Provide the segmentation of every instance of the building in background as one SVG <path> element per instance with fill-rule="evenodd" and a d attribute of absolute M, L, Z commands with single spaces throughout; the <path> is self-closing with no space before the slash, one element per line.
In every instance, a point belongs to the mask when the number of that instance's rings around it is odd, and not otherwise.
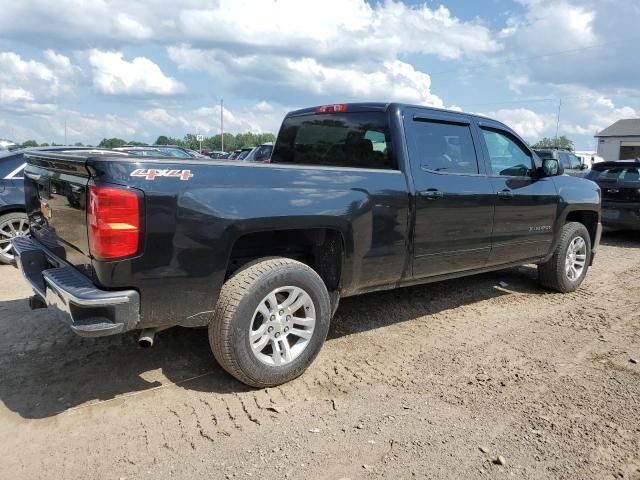
<path fill-rule="evenodd" d="M 598 140 L 597 155 L 608 161 L 632 159 L 640 157 L 640 119 L 624 119 L 616 122 L 595 135 Z"/>

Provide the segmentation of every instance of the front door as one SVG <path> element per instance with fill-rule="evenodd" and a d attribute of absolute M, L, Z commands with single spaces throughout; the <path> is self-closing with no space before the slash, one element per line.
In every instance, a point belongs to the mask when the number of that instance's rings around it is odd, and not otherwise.
<path fill-rule="evenodd" d="M 405 118 L 405 128 L 415 190 L 415 220 L 413 262 L 413 277 L 418 278 L 439 275 L 480 268 L 486 265 L 490 253 L 495 199 L 493 187 L 476 153 L 477 137 L 474 143 L 474 134 L 466 117 L 454 115 L 448 116 L 442 114 L 435 118 L 416 109 L 412 118 Z"/>
<path fill-rule="evenodd" d="M 487 165 L 497 200 L 495 212 L 491 254 L 489 258 L 489 265 L 507 264 L 545 255 L 550 250 L 554 235 L 554 227 L 558 205 L 558 194 L 552 178 L 537 178 L 531 151 L 513 133 L 497 128 L 481 127 Z"/>

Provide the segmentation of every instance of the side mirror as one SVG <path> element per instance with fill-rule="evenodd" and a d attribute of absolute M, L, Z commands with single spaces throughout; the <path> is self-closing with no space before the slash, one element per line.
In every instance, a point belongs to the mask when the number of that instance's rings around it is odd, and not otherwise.
<path fill-rule="evenodd" d="M 580 167 L 580 170 L 587 170 L 589 168 L 587 164 L 583 163 L 582 163 Z"/>
<path fill-rule="evenodd" d="M 548 177 L 560 175 L 564 173 L 562 167 L 557 159 L 549 158 L 544 158 L 543 161 L 542 170 L 543 176 Z"/>

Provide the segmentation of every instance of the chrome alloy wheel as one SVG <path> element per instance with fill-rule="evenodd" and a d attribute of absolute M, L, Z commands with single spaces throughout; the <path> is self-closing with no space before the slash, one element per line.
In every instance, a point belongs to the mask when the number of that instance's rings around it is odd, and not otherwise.
<path fill-rule="evenodd" d="M 565 262 L 565 270 L 568 280 L 575 281 L 580 278 L 585 268 L 587 256 L 587 246 L 585 240 L 579 236 L 572 240 L 568 247 Z"/>
<path fill-rule="evenodd" d="M 10 261 L 14 260 L 13 249 L 11 243 L 11 239 L 18 236 L 22 236 L 28 233 L 29 229 L 28 220 L 25 218 L 11 218 L 1 224 L 0 225 L 0 255 Z"/>
<path fill-rule="evenodd" d="M 285 286 L 276 289 L 269 293 L 260 303 L 254 313 L 250 329 L 250 341 L 253 355 L 264 364 L 279 366 L 288 364 L 297 358 L 307 347 L 313 335 L 316 322 L 316 311 L 312 300 L 308 293 L 299 287 Z"/>

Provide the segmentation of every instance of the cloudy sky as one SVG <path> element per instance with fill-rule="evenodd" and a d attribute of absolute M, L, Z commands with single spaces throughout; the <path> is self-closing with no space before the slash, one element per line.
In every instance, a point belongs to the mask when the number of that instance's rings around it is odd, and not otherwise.
<path fill-rule="evenodd" d="M 160 134 L 182 137 L 186 133 L 218 134 L 221 96 L 225 101 L 225 131 L 276 131 L 287 110 L 331 102 L 369 101 L 401 101 L 481 113 L 504 120 L 530 141 L 555 134 L 558 103 L 562 99 L 559 132 L 573 139 L 579 149 L 594 148 L 593 134 L 618 119 L 640 116 L 640 63 L 638 59 L 640 2 L 635 0 L 450 0 L 435 1 L 291 0 L 140 0 L 5 0 L 0 11 L 0 136 L 16 140 L 63 141 L 66 121 L 69 142 L 95 142 L 113 136 L 151 142 Z"/>

